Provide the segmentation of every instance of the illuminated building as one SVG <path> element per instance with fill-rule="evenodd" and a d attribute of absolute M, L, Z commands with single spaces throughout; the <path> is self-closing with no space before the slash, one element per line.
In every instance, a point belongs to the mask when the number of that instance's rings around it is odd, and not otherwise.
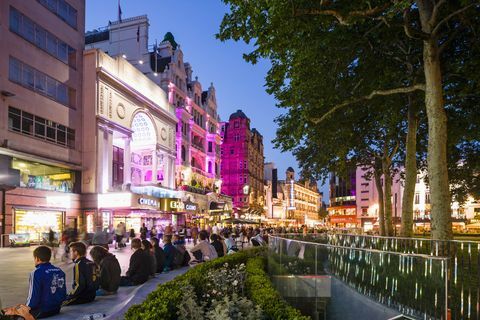
<path fill-rule="evenodd" d="M 79 226 L 82 222 L 80 207 L 81 130 L 82 102 L 82 55 L 84 43 L 85 2 L 81 0 L 31 1 L 16 1 L 6 0 L 0 2 L 0 29 L 2 48 L 0 52 L 0 143 L 0 203 L 4 204 L 1 208 L 0 233 L 5 234 L 15 233 L 38 241 L 50 228 L 60 233 L 66 225 Z M 16 189 L 5 191 L 16 185 Z"/>
<path fill-rule="evenodd" d="M 91 49 L 84 52 L 84 100 L 85 104 L 83 118 L 83 174 L 82 192 L 84 196 L 84 210 L 88 232 L 95 232 L 94 227 L 109 228 L 116 226 L 120 222 L 125 222 L 128 229 L 132 228 L 138 232 L 142 222 L 149 226 L 183 223 L 181 215 L 175 215 L 187 208 L 178 198 L 174 186 L 176 152 L 175 151 L 175 128 L 177 121 L 173 108 L 168 102 L 167 94 L 159 87 L 122 57 L 118 56 L 114 58 L 97 49 Z"/>
<path fill-rule="evenodd" d="M 114 57 L 121 56 L 129 62 L 153 82 L 162 88 L 168 95 L 168 101 L 174 108 L 178 122 L 175 130 L 176 160 L 175 186 L 179 192 L 178 197 L 187 202 L 193 202 L 198 204 L 198 210 L 189 216 L 194 217 L 208 216 L 209 211 L 215 211 L 215 214 L 229 212 L 231 208 L 231 199 L 221 194 L 220 165 L 221 158 L 220 153 L 221 137 L 219 131 L 219 117 L 217 111 L 216 93 L 212 83 L 206 91 L 196 77 L 192 77 L 193 71 L 191 66 L 188 62 L 184 62 L 183 52 L 171 33 L 166 33 L 162 41 L 149 44 L 149 21 L 146 15 L 111 22 L 107 27 L 91 31 L 86 33 L 86 48 L 99 48 Z"/>
<path fill-rule="evenodd" d="M 264 155 L 263 138 L 256 129 L 250 129 L 250 120 L 240 109 L 236 112 L 230 115 L 228 122 L 223 123 L 221 132 L 223 137 L 222 152 L 222 161 L 221 172 L 223 183 L 223 191 L 233 198 L 233 205 L 239 215 L 253 219 L 259 219 L 264 210 Z"/>

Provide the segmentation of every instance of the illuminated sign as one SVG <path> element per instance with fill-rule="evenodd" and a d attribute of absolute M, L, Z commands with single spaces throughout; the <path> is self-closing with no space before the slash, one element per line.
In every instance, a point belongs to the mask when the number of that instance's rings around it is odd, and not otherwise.
<path fill-rule="evenodd" d="M 132 204 L 132 194 L 130 193 L 107 193 L 105 194 L 98 194 L 98 207 L 101 208 L 121 208 L 130 207 Z"/>
<path fill-rule="evenodd" d="M 142 205 L 150 206 L 155 207 L 159 207 L 159 204 L 157 200 L 151 198 L 147 198 L 141 197 L 138 199 L 138 203 Z"/>

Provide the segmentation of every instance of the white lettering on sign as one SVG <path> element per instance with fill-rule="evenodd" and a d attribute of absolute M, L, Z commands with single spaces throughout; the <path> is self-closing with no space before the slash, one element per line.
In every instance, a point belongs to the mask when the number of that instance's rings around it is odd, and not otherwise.
<path fill-rule="evenodd" d="M 197 206 L 192 204 L 188 204 L 184 206 L 186 207 L 185 208 L 186 210 L 195 211 L 197 207 L 195 207 Z"/>
<path fill-rule="evenodd" d="M 170 203 L 170 207 L 173 209 L 177 209 L 181 210 L 185 209 L 185 206 L 183 202 L 175 201 L 171 201 Z"/>
<path fill-rule="evenodd" d="M 153 199 L 143 198 L 139 198 L 138 201 L 138 203 L 142 205 L 146 205 L 156 207 L 159 205 L 157 201 Z"/>

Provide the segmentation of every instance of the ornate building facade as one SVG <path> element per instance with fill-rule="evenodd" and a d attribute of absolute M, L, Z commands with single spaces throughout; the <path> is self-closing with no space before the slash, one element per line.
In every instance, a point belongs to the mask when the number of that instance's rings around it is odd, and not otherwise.
<path fill-rule="evenodd" d="M 246 217 L 250 216 L 259 218 L 264 211 L 265 200 L 264 193 L 264 153 L 263 138 L 259 132 L 255 129 L 250 129 L 250 120 L 240 109 L 229 117 L 229 121 L 222 124 L 221 132 L 223 137 L 221 174 L 223 182 L 223 189 L 225 193 L 233 198 L 233 205 L 237 213 Z"/>

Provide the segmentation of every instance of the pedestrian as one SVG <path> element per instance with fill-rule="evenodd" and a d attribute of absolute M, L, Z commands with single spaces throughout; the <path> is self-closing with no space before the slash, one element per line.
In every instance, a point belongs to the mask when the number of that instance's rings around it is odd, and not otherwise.
<path fill-rule="evenodd" d="M 29 289 L 29 294 L 25 305 L 21 304 L 14 307 L 4 309 L 6 315 L 19 315 L 26 319 L 37 319 L 49 317 L 59 313 L 63 302 L 66 296 L 66 283 L 65 274 L 60 268 L 56 267 L 50 263 L 52 253 L 50 248 L 46 246 L 39 246 L 33 252 L 35 270 L 30 274 Z"/>
<path fill-rule="evenodd" d="M 58 245 L 58 240 L 57 240 L 55 232 L 50 227 L 48 237 L 48 242 L 51 249 L 53 255 L 53 259 L 56 260 L 57 251 Z"/>
<path fill-rule="evenodd" d="M 99 296 L 111 295 L 116 293 L 120 284 L 121 272 L 120 264 L 115 256 L 107 251 L 104 247 L 99 246 L 95 246 L 90 250 L 90 255 L 95 263 L 99 269 L 99 288 L 96 292 L 96 295 Z"/>
<path fill-rule="evenodd" d="M 178 267 L 187 266 L 191 258 L 187 250 L 186 249 L 185 243 L 185 239 L 179 235 L 174 235 L 172 241 L 173 239 L 173 244 L 174 246 L 177 251 L 174 259 L 174 263 L 176 267 Z"/>
<path fill-rule="evenodd" d="M 94 262 L 86 258 L 86 247 L 84 243 L 80 242 L 74 242 L 70 244 L 71 254 L 75 264 L 74 266 L 73 283 L 73 290 L 68 295 L 63 305 L 69 305 L 82 304 L 92 302 L 95 298 L 98 287 L 97 274 L 97 268 Z"/>
<path fill-rule="evenodd" d="M 145 223 L 143 223 L 142 227 L 140 229 L 140 238 L 141 240 L 145 240 L 147 237 L 148 230 Z"/>
<path fill-rule="evenodd" d="M 202 230 L 201 232 L 200 230 L 199 236 L 200 240 L 198 244 L 194 246 L 191 250 L 192 254 L 197 258 L 197 260 L 202 261 L 213 260 L 211 259 L 217 258 L 217 253 L 215 249 L 208 241 L 208 234 L 206 230 Z M 198 259 L 198 254 L 196 256 L 196 252 L 200 252 L 201 254 L 201 259 Z"/>
<path fill-rule="evenodd" d="M 235 239 L 234 239 L 232 234 L 227 231 L 224 233 L 225 239 L 225 244 L 227 248 L 227 254 L 231 254 L 237 252 L 238 250 Z"/>
<path fill-rule="evenodd" d="M 199 231 L 197 226 L 195 225 L 192 229 L 192 231 L 191 229 L 193 241 L 194 247 L 197 243 L 198 235 Z"/>
<path fill-rule="evenodd" d="M 163 239 L 164 245 L 163 250 L 165 254 L 165 261 L 164 272 L 167 272 L 174 269 L 175 267 L 174 261 L 176 254 L 177 250 L 172 243 L 172 235 L 168 234 L 165 234 Z"/>
<path fill-rule="evenodd" d="M 133 240 L 136 236 L 135 232 L 133 228 L 131 228 L 129 234 L 129 241 Z"/>
<path fill-rule="evenodd" d="M 150 239 L 155 257 L 156 259 L 156 273 L 162 273 L 164 269 L 165 261 L 165 254 L 163 250 L 159 245 L 159 241 L 158 238 L 154 237 Z"/>
<path fill-rule="evenodd" d="M 190 226 L 186 229 L 187 240 L 190 244 L 191 241 L 192 235 L 192 230 Z"/>
<path fill-rule="evenodd" d="M 134 252 L 130 258 L 129 267 L 128 271 L 126 272 L 126 276 L 122 276 L 120 282 L 120 286 L 134 286 L 142 284 L 146 282 L 149 278 L 151 265 L 149 264 L 150 260 L 147 254 L 142 250 L 141 246 L 142 244 L 140 238 L 134 238 L 131 242 L 131 247 Z"/>
<path fill-rule="evenodd" d="M 122 246 L 122 240 L 124 235 L 123 231 L 122 222 L 118 223 L 115 230 L 115 249 L 123 247 Z"/>
<path fill-rule="evenodd" d="M 173 235 L 173 228 L 171 224 L 167 225 L 169 226 L 166 226 L 164 234 L 169 235 Z"/>
<path fill-rule="evenodd" d="M 92 241 L 92 245 L 100 246 L 104 247 L 107 251 L 109 250 L 108 241 L 109 243 L 108 236 L 108 235 L 106 231 L 102 231 L 101 227 L 97 227 L 97 230 L 93 236 Z"/>
<path fill-rule="evenodd" d="M 154 277 L 156 272 L 156 260 L 151 243 L 147 240 L 142 240 L 142 250 L 148 255 L 150 268 L 150 276 Z"/>
<path fill-rule="evenodd" d="M 214 233 L 210 236 L 211 242 L 211 244 L 215 249 L 218 257 L 223 257 L 226 253 L 226 249 L 225 251 L 224 245 L 220 240 L 218 235 L 215 233 Z"/>

